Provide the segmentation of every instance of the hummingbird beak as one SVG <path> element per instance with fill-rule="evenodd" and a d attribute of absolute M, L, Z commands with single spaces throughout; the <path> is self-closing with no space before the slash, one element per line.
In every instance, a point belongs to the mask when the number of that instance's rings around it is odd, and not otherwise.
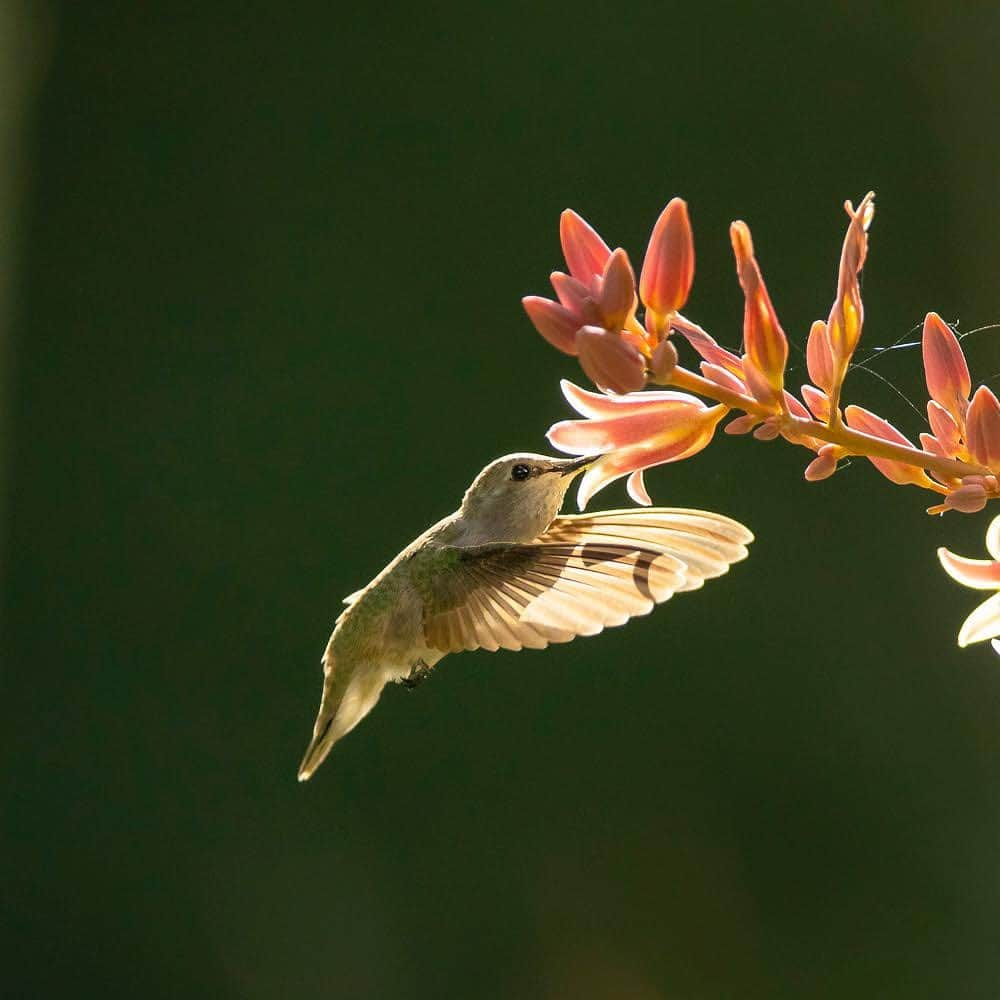
<path fill-rule="evenodd" d="M 601 455 L 591 455 L 589 456 L 583 456 L 577 459 L 567 460 L 558 464 L 557 469 L 561 476 L 572 475 L 592 465 L 602 457 Z"/>

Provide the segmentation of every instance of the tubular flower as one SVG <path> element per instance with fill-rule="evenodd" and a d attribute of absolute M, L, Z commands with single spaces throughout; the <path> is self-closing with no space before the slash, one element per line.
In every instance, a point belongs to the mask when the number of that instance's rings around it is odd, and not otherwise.
<path fill-rule="evenodd" d="M 645 363 L 641 354 L 619 334 L 599 327 L 585 326 L 576 333 L 576 347 L 581 366 L 594 383 L 603 390 L 623 394 L 640 390 L 646 384 Z"/>
<path fill-rule="evenodd" d="M 709 445 L 719 421 L 729 409 L 722 404 L 709 408 L 698 398 L 685 393 L 669 391 L 638 393 L 620 397 L 611 397 L 589 392 L 563 379 L 561 386 L 566 399 L 584 419 L 561 421 L 550 428 L 547 436 L 553 447 L 570 454 L 602 456 L 585 473 L 579 486 L 578 501 L 581 510 L 596 492 L 617 479 L 630 475 L 629 494 L 639 503 L 650 503 L 640 474 L 644 469 L 689 457 Z"/>
<path fill-rule="evenodd" d="M 968 367 L 957 337 L 936 313 L 930 311 L 925 318 L 922 339 L 922 352 L 927 387 L 931 398 L 947 411 L 963 434 L 971 389 L 971 381 Z"/>
<path fill-rule="evenodd" d="M 640 281 L 640 297 L 652 315 L 653 329 L 661 331 L 671 315 L 683 307 L 687 300 L 694 277 L 694 253 L 693 238 L 686 204 L 681 198 L 674 198 L 667 205 L 654 226 L 644 260 Z"/>
<path fill-rule="evenodd" d="M 740 282 L 745 298 L 744 325 L 743 329 L 746 354 L 743 359 L 744 377 L 759 402 L 780 407 L 782 398 L 784 371 L 788 356 L 788 344 L 772 304 L 755 257 L 749 228 L 741 220 L 731 224 L 730 233 Z"/>
<path fill-rule="evenodd" d="M 826 333 L 829 340 L 832 359 L 832 383 L 830 387 L 822 386 L 831 395 L 837 394 L 861 335 L 863 320 L 863 309 L 858 278 L 867 254 L 867 232 L 874 214 L 874 192 L 869 192 L 855 210 L 850 201 L 845 202 L 845 208 L 851 220 L 843 243 L 839 267 L 837 295 L 829 316 Z"/>
<path fill-rule="evenodd" d="M 568 208 L 560 216 L 560 240 L 564 255 L 571 275 L 585 285 L 589 285 L 594 276 L 602 273 L 611 251 L 600 236 L 582 217 Z"/>
<path fill-rule="evenodd" d="M 958 635 L 958 645 L 962 647 L 989 639 L 996 651 L 1000 654 L 1000 642 L 997 638 L 1000 634 L 1000 517 L 995 517 L 989 526 L 986 537 L 986 547 L 992 559 L 986 560 L 969 559 L 955 555 L 945 548 L 939 548 L 937 554 L 944 569 L 953 579 L 967 587 L 999 591 L 977 607 L 965 620 Z"/>
<path fill-rule="evenodd" d="M 979 386 L 967 411 L 967 447 L 972 460 L 994 471 L 1000 472 L 1000 402 L 991 390 L 985 386 Z"/>
<path fill-rule="evenodd" d="M 815 385 L 828 395 L 832 392 L 834 381 L 833 355 L 828 334 L 827 324 L 820 320 L 813 322 L 807 341 L 807 367 L 810 377 Z"/>

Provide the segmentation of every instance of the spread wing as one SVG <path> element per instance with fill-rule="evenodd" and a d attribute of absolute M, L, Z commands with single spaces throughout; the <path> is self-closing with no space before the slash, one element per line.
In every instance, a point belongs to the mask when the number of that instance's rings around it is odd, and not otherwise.
<path fill-rule="evenodd" d="M 706 580 L 724 574 L 731 563 L 744 559 L 753 534 L 736 521 L 715 513 L 671 508 L 636 508 L 557 518 L 543 535 L 527 544 L 492 544 L 451 550 L 454 560 L 449 572 L 435 577 L 431 593 L 425 593 L 424 635 L 429 647 L 444 651 L 544 648 L 551 642 L 566 642 L 579 635 L 591 635 L 648 612 L 677 592 L 696 589 Z"/>

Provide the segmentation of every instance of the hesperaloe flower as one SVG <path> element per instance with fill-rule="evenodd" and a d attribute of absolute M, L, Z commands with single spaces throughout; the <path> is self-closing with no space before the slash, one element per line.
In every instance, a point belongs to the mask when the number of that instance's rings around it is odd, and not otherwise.
<path fill-rule="evenodd" d="M 958 645 L 963 646 L 990 639 L 995 650 L 1000 653 L 1000 586 L 1000 515 L 991 522 L 986 535 L 986 547 L 992 559 L 988 560 L 971 559 L 955 555 L 946 548 L 938 548 L 938 556 L 944 569 L 953 579 L 967 587 L 998 591 L 972 611 L 963 624 L 958 635 Z"/>

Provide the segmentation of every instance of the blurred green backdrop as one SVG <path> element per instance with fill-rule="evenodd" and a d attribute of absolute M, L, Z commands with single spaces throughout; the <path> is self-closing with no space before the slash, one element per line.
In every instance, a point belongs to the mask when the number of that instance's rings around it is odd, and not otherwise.
<path fill-rule="evenodd" d="M 689 314 L 734 347 L 742 310 L 725 227 L 746 218 L 785 328 L 796 342 L 832 302 L 846 198 L 879 191 L 866 284 L 867 346 L 892 343 L 933 308 L 967 328 L 999 320 L 998 10 L 991 5 L 892 4 L 346 5 L 67 3 L 44 8 L 8 0 L 4 47 L 12 76 L 38 85 L 7 89 L 7 238 L 10 283 L 5 470 L 4 763 L 5 992 L 10 996 L 413 997 L 996 997 L 1000 963 L 1000 662 L 984 647 L 958 652 L 954 634 L 977 599 L 938 571 L 936 545 L 980 556 L 986 518 L 927 519 L 925 495 L 891 486 L 860 461 L 821 486 L 801 481 L 807 454 L 784 445 L 722 438 L 698 458 L 648 476 L 656 501 L 727 511 L 757 531 L 752 558 L 718 583 L 622 630 L 540 653 L 453 656 L 416 692 L 394 689 L 306 787 L 294 780 L 320 694 L 319 658 L 342 596 L 366 582 L 408 539 L 455 506 L 473 473 L 498 453 L 544 449 L 544 429 L 569 414 L 556 382 L 579 371 L 532 332 L 518 305 L 558 264 L 557 213 L 570 204 L 639 259 L 656 213 L 674 193 L 688 198 L 700 257 Z M 849 393 L 916 435 L 921 422 L 891 390 L 859 371 Z M 877 369 L 922 407 L 918 351 L 884 357 Z M 966 342 L 980 380 L 1000 368 L 995 332 Z M 617 486 L 597 506 L 623 502 Z"/>

